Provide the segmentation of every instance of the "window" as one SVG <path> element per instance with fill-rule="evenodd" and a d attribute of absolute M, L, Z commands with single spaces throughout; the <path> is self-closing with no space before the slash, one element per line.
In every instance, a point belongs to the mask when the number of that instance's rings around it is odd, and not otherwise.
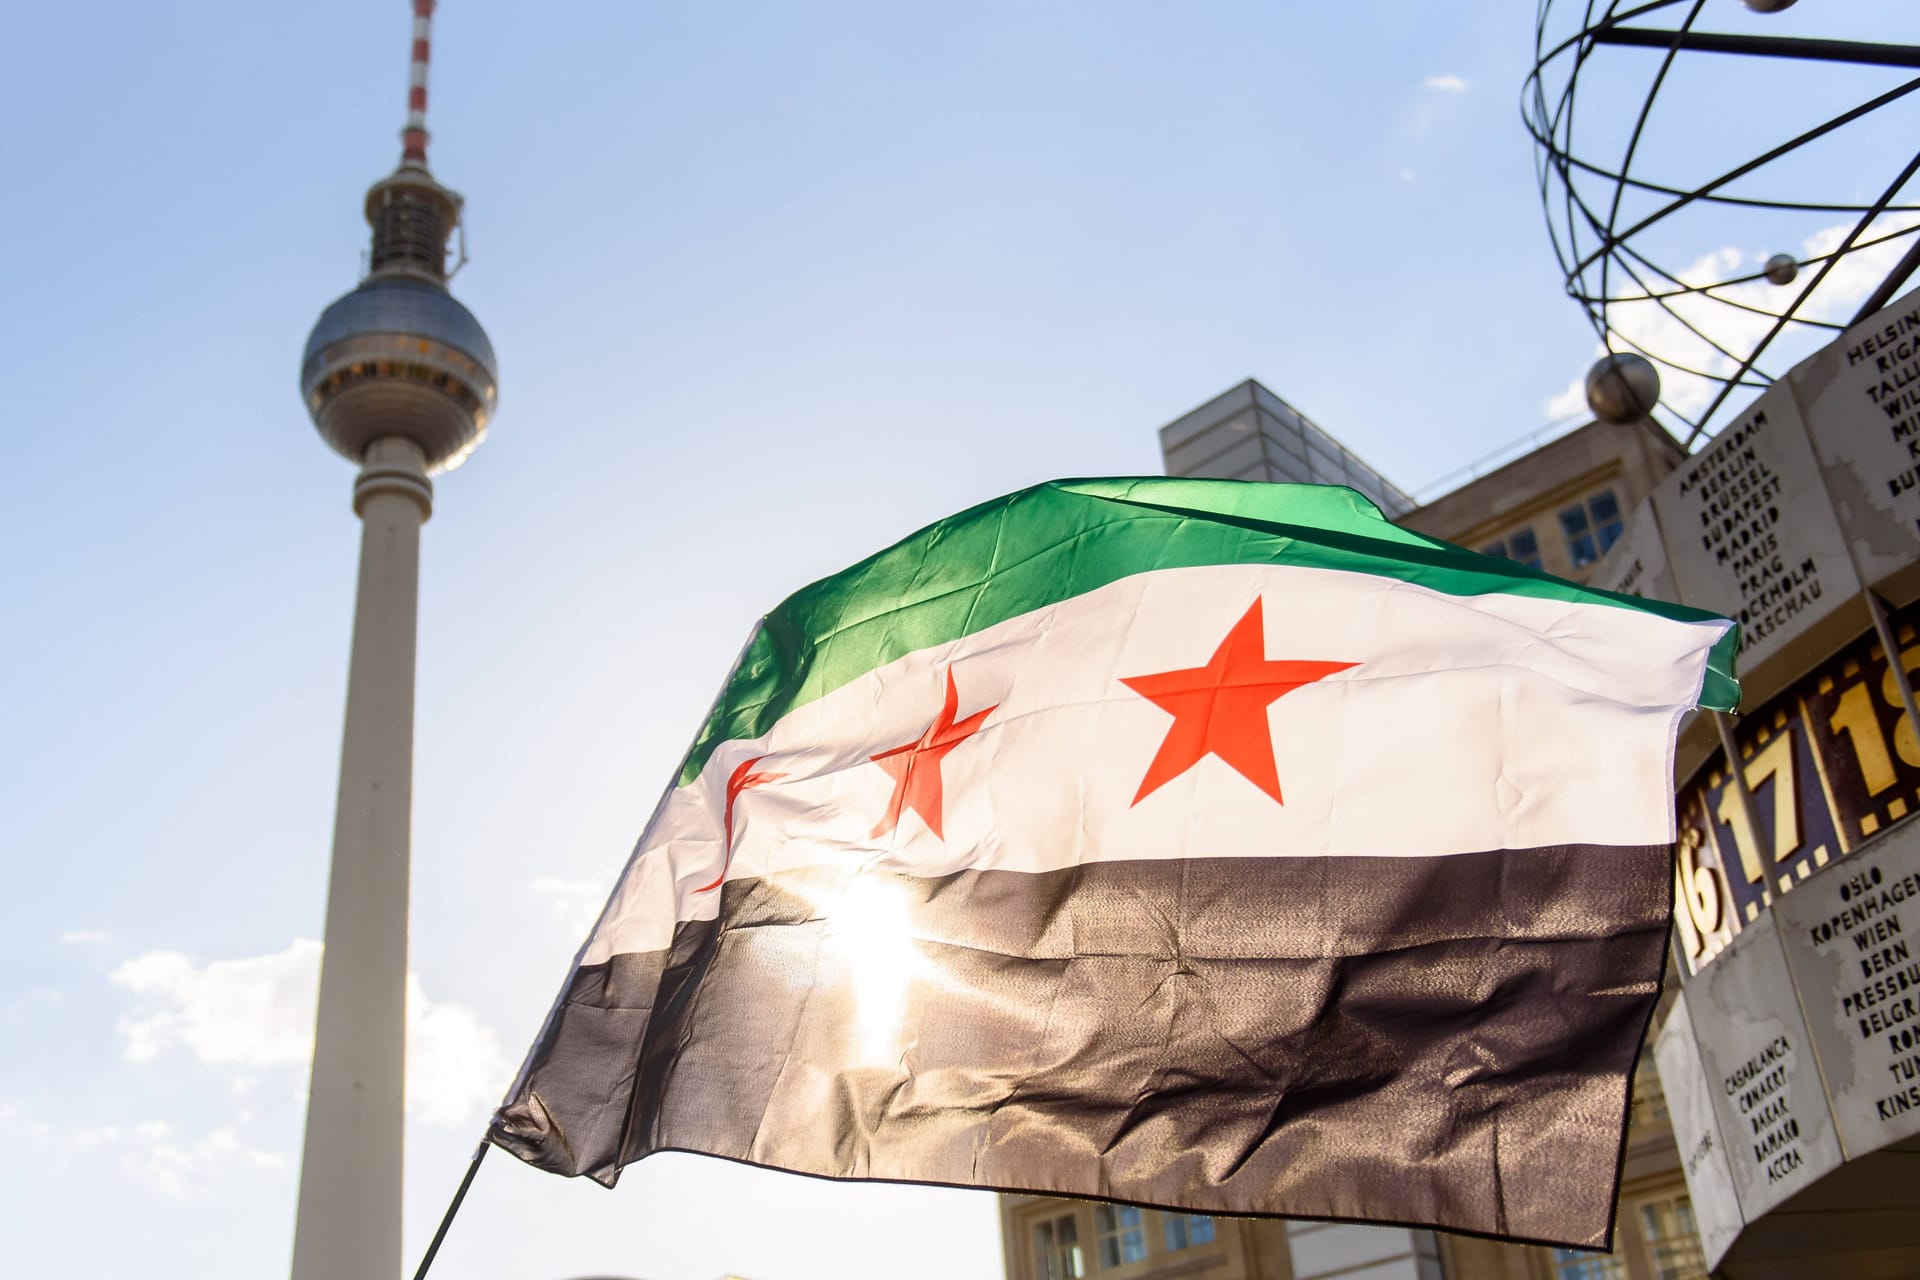
<path fill-rule="evenodd" d="M 1650 1052 L 1643 1049 L 1633 1076 L 1633 1088 L 1630 1118 L 1634 1126 L 1670 1122 L 1669 1111 Z"/>
<path fill-rule="evenodd" d="M 1559 518 L 1574 567 L 1583 568 L 1596 562 L 1611 548 L 1621 535 L 1624 526 L 1617 498 L 1610 490 L 1604 490 L 1581 504 L 1562 510 Z"/>
<path fill-rule="evenodd" d="M 1077 1227 L 1075 1217 L 1069 1214 L 1037 1222 L 1033 1228 L 1037 1280 L 1077 1280 L 1085 1275 L 1083 1255 L 1077 1239 Z"/>
<path fill-rule="evenodd" d="M 1171 1252 L 1213 1242 L 1216 1236 L 1212 1218 L 1204 1215 L 1168 1215 L 1163 1218 L 1164 1241 L 1166 1249 Z"/>
<path fill-rule="evenodd" d="M 1640 1225 L 1647 1242 L 1657 1280 L 1705 1280 L 1707 1273 L 1704 1261 L 1703 1248 L 1696 1231 L 1690 1201 L 1684 1194 L 1676 1197 L 1645 1203 L 1639 1206 Z"/>
<path fill-rule="evenodd" d="M 1506 538 L 1483 548 L 1484 554 L 1513 560 L 1536 569 L 1543 568 L 1536 537 L 1530 528 L 1523 528 L 1515 531 Z"/>
<path fill-rule="evenodd" d="M 1627 1280 L 1625 1268 L 1617 1254 L 1596 1253 L 1560 1248 L 1552 1250 L 1555 1280 Z"/>
<path fill-rule="evenodd" d="M 1147 1256 L 1143 1209 L 1129 1206 L 1099 1205 L 1096 1212 L 1099 1241 L 1099 1256 L 1102 1267 L 1116 1267 L 1144 1260 Z"/>
<path fill-rule="evenodd" d="M 1576 506 L 1562 511 L 1559 518 L 1573 566 L 1577 569 L 1593 564 L 1600 558 L 1585 507 Z"/>
<path fill-rule="evenodd" d="M 1618 501 L 1611 490 L 1606 490 L 1588 500 L 1588 508 L 1599 544 L 1599 549 L 1603 556 L 1613 546 L 1623 531 L 1624 525 Z"/>

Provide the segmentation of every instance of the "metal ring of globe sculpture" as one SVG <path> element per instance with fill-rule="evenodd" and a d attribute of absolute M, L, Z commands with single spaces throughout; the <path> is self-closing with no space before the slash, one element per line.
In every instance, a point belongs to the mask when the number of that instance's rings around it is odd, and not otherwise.
<path fill-rule="evenodd" d="M 446 290 L 446 242 L 459 217 L 460 199 L 421 168 L 406 166 L 368 191 L 366 214 L 374 232 L 367 279 L 324 310 L 309 336 L 302 363 L 302 391 L 319 432 L 336 451 L 361 463 L 374 440 L 399 436 L 418 445 L 431 472 L 456 467 L 482 440 L 497 395 L 497 368 L 491 344 L 476 317 Z"/>
<path fill-rule="evenodd" d="M 1657 396 L 1663 369 L 1671 391 L 1661 407 L 1685 426 L 1688 446 L 1707 432 L 1736 389 L 1769 386 L 1778 372 L 1761 363 L 1769 353 L 1789 363 L 1808 338 L 1841 330 L 1855 317 L 1881 307 L 1920 264 L 1920 208 L 1908 190 L 1920 161 L 1909 149 L 1920 128 L 1920 47 L 1805 37 L 1782 29 L 1707 31 L 1696 25 L 1704 16 L 1727 27 L 1774 23 L 1792 0 L 1619 0 L 1579 4 L 1540 0 L 1536 21 L 1536 61 L 1523 92 L 1522 116 L 1536 146 L 1536 178 L 1567 293 L 1584 305 L 1607 353 L 1588 375 L 1589 405 L 1600 418 L 1635 409 L 1650 377 Z M 1861 203 L 1781 193 L 1801 165 L 1825 149 L 1864 146 L 1891 158 L 1879 179 L 1863 175 L 1855 152 L 1831 170 L 1855 176 L 1877 194 Z M 1824 115 L 1703 181 L 1648 176 L 1668 159 L 1695 166 L 1768 113 L 1796 111 Z M 1696 92 L 1739 117 L 1708 132 L 1695 111 L 1669 144 L 1659 126 L 1678 122 L 1672 110 L 1655 118 L 1663 91 L 1679 101 Z M 1638 100 L 1630 115 L 1596 106 L 1580 111 L 1583 78 L 1595 103 Z M 1772 256 L 1723 247 L 1756 234 L 1772 237 Z M 1829 114 L 1827 104 L 1842 100 L 1852 105 Z"/>

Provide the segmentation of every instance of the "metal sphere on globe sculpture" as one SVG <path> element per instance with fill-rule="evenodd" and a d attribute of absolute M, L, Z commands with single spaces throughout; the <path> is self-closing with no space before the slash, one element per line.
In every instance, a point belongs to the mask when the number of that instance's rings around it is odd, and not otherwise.
<path fill-rule="evenodd" d="M 1658 402 L 1660 391 L 1660 376 L 1654 365 L 1642 356 L 1632 353 L 1614 353 L 1603 357 L 1594 364 L 1587 375 L 1585 387 L 1589 406 L 1598 419 L 1615 424 L 1627 423 L 1646 417 Z"/>
<path fill-rule="evenodd" d="M 334 450 L 359 463 L 374 440 L 398 437 L 419 446 L 430 472 L 455 467 L 482 439 L 497 396 L 497 366 L 491 345 L 478 320 L 444 287 L 446 241 L 458 217 L 460 199 L 421 169 L 405 167 L 369 191 L 366 213 L 374 231 L 370 273 L 360 286 L 326 307 L 310 335 L 302 361 L 301 388 L 317 429 Z"/>
<path fill-rule="evenodd" d="M 1780 253 L 1774 255 L 1767 260 L 1764 269 L 1764 277 L 1775 286 L 1784 286 L 1793 282 L 1798 276 L 1798 262 L 1791 254 Z"/>
<path fill-rule="evenodd" d="M 1776 13 L 1791 7 L 1795 0 L 1744 0 L 1746 7 L 1755 12 L 1764 13 Z"/>

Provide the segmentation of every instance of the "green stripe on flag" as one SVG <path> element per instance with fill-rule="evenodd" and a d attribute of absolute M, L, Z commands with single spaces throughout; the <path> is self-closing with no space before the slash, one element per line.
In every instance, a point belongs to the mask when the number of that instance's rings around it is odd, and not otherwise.
<path fill-rule="evenodd" d="M 1718 616 L 1683 606 L 1585 588 L 1505 559 L 1488 557 L 1394 526 L 1363 496 L 1347 488 L 1225 480 L 1125 478 L 1052 481 L 991 500 L 934 523 L 840 573 L 803 587 L 768 614 L 743 652 L 681 769 L 681 785 L 697 778 L 714 749 L 727 740 L 758 738 L 788 713 L 889 662 L 1146 571 L 1228 564 L 1276 564 L 1374 574 L 1461 598 L 1496 593 L 1628 608 L 1683 621 L 1709 621 Z M 1737 626 L 1713 648 L 1700 704 L 1731 711 L 1740 699 L 1733 667 Z"/>

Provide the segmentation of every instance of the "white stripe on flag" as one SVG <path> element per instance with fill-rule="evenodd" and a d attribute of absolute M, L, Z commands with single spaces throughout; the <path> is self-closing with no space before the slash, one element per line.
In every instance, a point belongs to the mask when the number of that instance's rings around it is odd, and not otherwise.
<path fill-rule="evenodd" d="M 743 764 L 779 778 L 739 793 L 732 823 L 731 880 L 826 863 L 935 876 L 972 868 L 1040 872 L 1091 862 L 1194 857 L 1429 856 L 1570 844 L 1649 845 L 1674 839 L 1670 761 L 1679 719 L 1697 697 L 1708 651 L 1728 624 L 1676 622 L 1627 608 L 1497 594 L 1464 598 L 1362 573 L 1266 565 L 1229 565 L 1147 572 L 890 663 L 791 713 L 760 740 L 722 744 L 696 781 L 669 794 L 650 824 L 582 963 L 667 946 L 676 920 L 713 918 L 720 894 L 702 891 L 729 861 L 721 825 L 728 777 Z M 1267 713 L 1283 804 L 1213 755 L 1133 803 L 1174 717 L 1120 682 L 1124 678 L 1201 666 L 1257 598 L 1262 602 L 1266 657 L 1358 664 L 1274 701 Z M 944 840 L 912 812 L 877 838 L 895 781 L 871 756 L 917 739 L 940 712 L 949 668 L 958 689 L 958 718 L 995 706 L 979 731 L 943 758 Z"/>

